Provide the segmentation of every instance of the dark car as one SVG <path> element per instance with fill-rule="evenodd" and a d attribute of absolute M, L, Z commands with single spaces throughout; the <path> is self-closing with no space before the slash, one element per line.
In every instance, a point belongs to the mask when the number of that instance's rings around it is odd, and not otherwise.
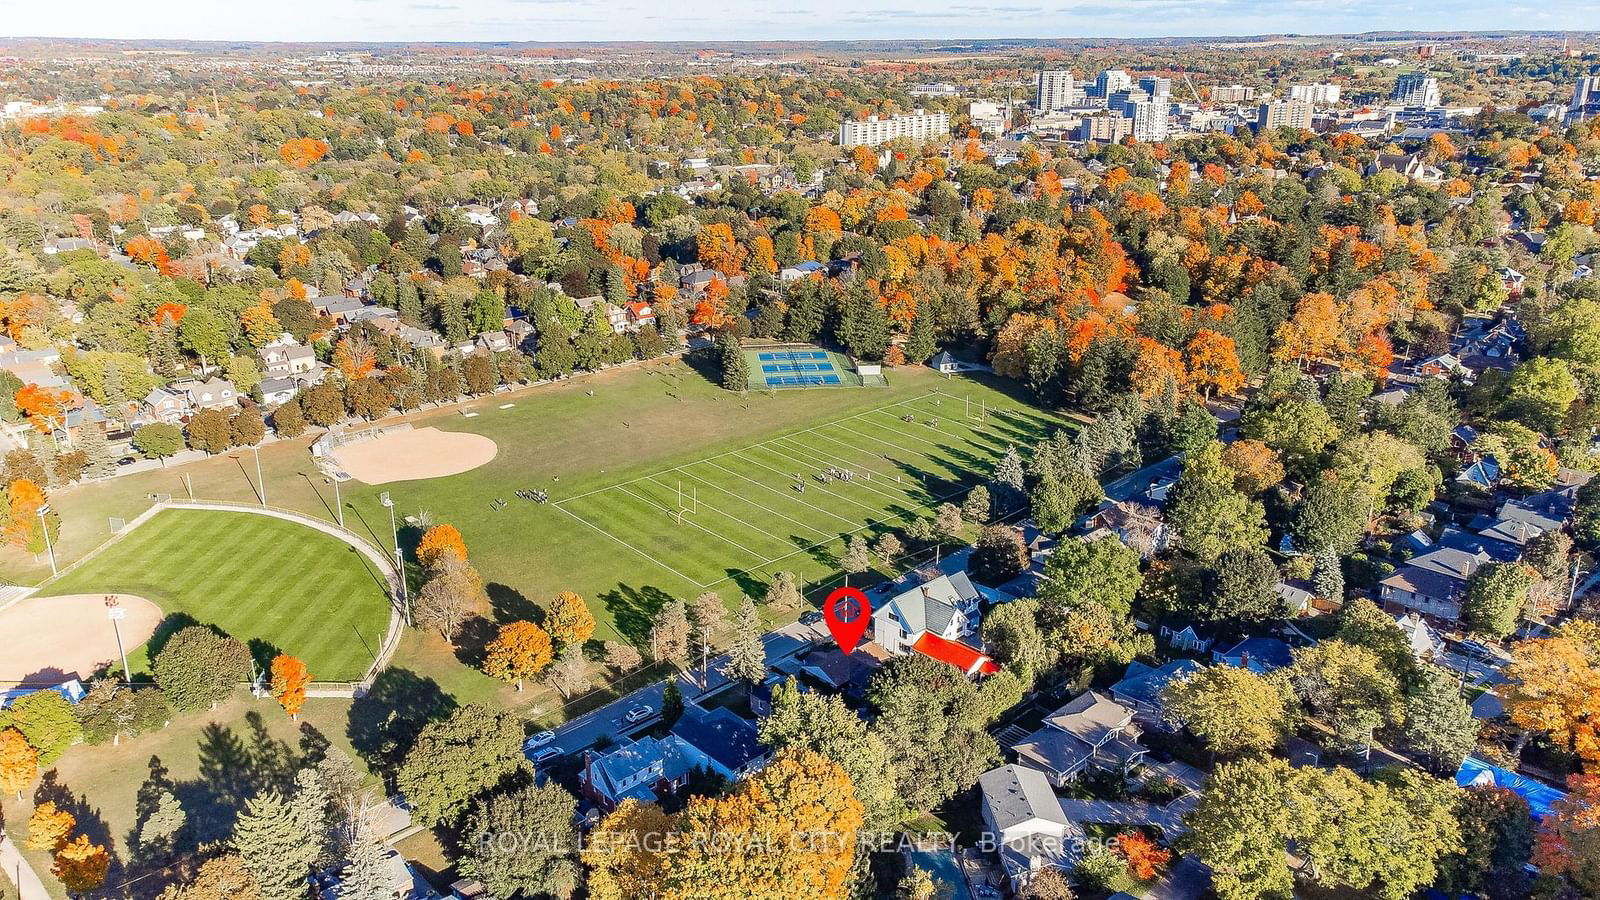
<path fill-rule="evenodd" d="M 821 612 L 813 610 L 802 614 L 799 619 L 800 623 L 806 625 L 816 625 L 823 622 L 824 617 Z"/>

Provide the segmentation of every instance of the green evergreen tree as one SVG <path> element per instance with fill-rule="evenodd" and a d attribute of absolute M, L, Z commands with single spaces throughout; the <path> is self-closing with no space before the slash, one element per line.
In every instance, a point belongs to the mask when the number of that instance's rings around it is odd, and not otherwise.
<path fill-rule="evenodd" d="M 747 595 L 742 601 L 735 618 L 735 638 L 728 651 L 728 660 L 720 670 L 727 677 L 757 686 L 765 677 L 767 672 L 766 651 L 761 639 L 763 629 L 755 602 Z"/>
<path fill-rule="evenodd" d="M 721 384 L 726 390 L 742 392 L 748 388 L 749 375 L 748 364 L 738 340 L 732 335 L 725 332 L 718 338 L 717 345 L 719 353 L 722 373 Z"/>
<path fill-rule="evenodd" d="M 903 351 L 908 362 L 916 364 L 926 363 L 937 350 L 933 318 L 933 312 L 924 305 L 920 306 L 913 320 Z"/>
<path fill-rule="evenodd" d="M 291 807 L 277 791 L 270 790 L 246 801 L 246 809 L 237 819 L 231 843 L 240 854 L 246 867 L 254 877 L 263 900 L 300 900 L 307 892 L 307 877 L 316 854 L 315 848 L 307 841 L 302 823 Z"/>

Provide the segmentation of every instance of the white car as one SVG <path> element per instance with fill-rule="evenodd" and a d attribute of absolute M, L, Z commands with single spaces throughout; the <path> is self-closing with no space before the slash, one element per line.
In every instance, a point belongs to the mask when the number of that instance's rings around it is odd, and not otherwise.
<path fill-rule="evenodd" d="M 525 741 L 524 748 L 530 751 L 548 744 L 554 740 L 556 736 L 555 732 L 551 730 L 545 730 L 531 736 Z"/>
<path fill-rule="evenodd" d="M 629 709 L 622 719 L 629 724 L 635 724 L 643 721 L 653 715 L 655 711 L 650 705 L 640 705 Z"/>
<path fill-rule="evenodd" d="M 541 765 L 552 761 L 564 755 L 565 751 L 561 748 L 557 746 L 550 746 L 540 750 L 530 758 L 533 763 Z"/>

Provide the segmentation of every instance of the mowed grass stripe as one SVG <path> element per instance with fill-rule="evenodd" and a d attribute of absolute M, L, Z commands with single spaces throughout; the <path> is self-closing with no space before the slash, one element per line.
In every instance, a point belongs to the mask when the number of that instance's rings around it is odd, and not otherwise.
<path fill-rule="evenodd" d="M 769 446 L 821 468 L 829 466 L 850 470 L 856 477 L 845 482 L 845 487 L 860 488 L 897 503 L 907 503 L 921 505 L 933 502 L 933 496 L 914 480 L 906 481 L 906 471 L 877 453 L 864 451 L 858 445 L 836 444 L 820 434 L 810 434 L 804 443 L 794 439 L 774 440 Z"/>
<path fill-rule="evenodd" d="M 669 483 L 663 479 L 669 478 L 682 479 L 685 486 L 694 485 L 701 493 L 702 502 L 711 502 L 725 512 L 748 523 L 760 525 L 773 532 L 796 528 L 815 535 L 819 539 L 827 534 L 804 520 L 792 515 L 794 511 L 787 502 L 768 506 L 739 490 L 740 485 L 730 485 L 726 479 L 704 478 L 683 468 L 657 478 L 656 482 L 672 492 L 677 490 L 677 482 Z M 770 496 L 763 496 L 763 500 L 771 500 Z"/>
<path fill-rule="evenodd" d="M 792 492 L 805 502 L 814 502 L 834 512 L 856 526 L 867 520 L 881 517 L 882 502 L 865 502 L 851 497 L 839 489 L 837 482 L 824 483 L 817 480 L 812 473 L 772 448 L 763 446 L 749 448 L 740 455 L 764 474 L 760 477 L 767 482 L 777 478 L 787 491 L 797 470 L 807 485 L 806 493 Z M 814 494 L 818 494 L 817 500 L 804 500 Z M 827 497 L 827 504 L 819 502 Z"/>
<path fill-rule="evenodd" d="M 751 552 L 766 558 L 784 554 L 794 549 L 780 538 L 774 537 L 768 529 L 723 509 L 728 500 L 714 495 L 696 498 L 693 492 L 686 492 L 681 520 L 684 526 L 694 525 L 728 537 Z M 652 480 L 631 483 L 628 490 L 642 495 L 673 509 L 677 503 L 677 492 Z"/>
<path fill-rule="evenodd" d="M 820 432 L 839 442 L 877 449 L 890 458 L 905 475 L 920 481 L 925 478 L 930 479 L 929 490 L 936 495 L 947 491 L 938 482 L 959 482 L 970 474 L 967 468 L 940 456 L 930 453 L 927 448 L 909 446 L 903 441 L 898 441 L 860 429 L 852 425 L 825 426 Z"/>
<path fill-rule="evenodd" d="M 352 625 L 376 645 L 388 623 L 389 601 L 383 588 L 373 576 L 364 557 L 338 539 L 292 522 L 248 513 L 202 510 L 165 510 L 49 588 L 51 594 L 123 592 L 146 596 L 170 615 L 181 614 L 218 627 L 239 639 L 300 657 L 320 680 L 355 680 L 371 664 L 371 653 L 350 631 Z"/>
<path fill-rule="evenodd" d="M 921 449 L 923 453 L 968 470 L 987 466 L 1004 453 L 1005 446 L 979 439 L 971 430 L 962 425 L 947 426 L 943 423 L 932 428 L 922 425 L 911 427 L 895 419 L 861 419 L 854 427 L 863 432 L 879 436 L 882 440 L 895 441 L 908 448 Z"/>
<path fill-rule="evenodd" d="M 752 497 L 761 496 L 770 497 L 773 503 L 788 501 L 796 511 L 809 510 L 804 517 L 810 522 L 814 516 L 819 529 L 829 533 L 838 533 L 842 525 L 846 529 L 856 526 L 855 510 L 824 492 L 807 490 L 804 494 L 792 490 L 794 472 L 773 471 L 769 462 L 764 463 L 746 456 L 746 450 L 733 455 L 706 461 L 706 465 L 737 478 L 748 486 Z"/>
<path fill-rule="evenodd" d="M 734 559 L 745 565 L 758 565 L 762 558 L 725 540 L 693 528 L 680 528 L 660 509 L 619 490 L 613 490 L 588 495 L 562 505 L 565 510 L 579 517 L 641 555 L 664 566 L 699 585 L 723 578 L 729 562 Z"/>
<path fill-rule="evenodd" d="M 851 457 L 824 454 L 792 441 L 776 441 L 768 444 L 768 448 L 785 454 L 812 467 L 825 469 L 829 466 L 845 469 L 853 473 L 853 477 L 845 482 L 833 481 L 829 486 L 853 493 L 861 499 L 880 505 L 887 502 L 899 505 L 925 505 L 927 494 L 912 484 L 894 481 L 894 475 L 882 459 L 864 460 L 865 454 L 856 453 Z"/>

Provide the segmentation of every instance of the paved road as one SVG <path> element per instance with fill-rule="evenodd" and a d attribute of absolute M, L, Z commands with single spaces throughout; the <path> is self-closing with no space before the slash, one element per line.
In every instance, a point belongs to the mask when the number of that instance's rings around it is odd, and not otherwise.
<path fill-rule="evenodd" d="M 557 738 L 548 746 L 559 747 L 566 756 L 587 749 L 606 736 L 616 741 L 649 729 L 658 720 L 665 682 L 655 682 L 606 705 L 567 722 L 555 729 Z M 792 623 L 762 635 L 769 665 L 809 647 L 824 635 L 818 628 Z M 702 670 L 699 666 L 678 676 L 679 688 L 687 701 L 718 691 L 730 682 L 718 669 L 728 660 L 725 654 L 710 659 L 705 688 L 697 682 Z M 649 717 L 631 725 L 623 720 L 628 710 L 640 705 L 649 705 L 655 712 Z"/>
<path fill-rule="evenodd" d="M 37 874 L 23 858 L 19 851 L 6 835 L 0 833 L 0 869 L 4 870 L 5 876 L 16 885 L 20 900 L 49 900 L 50 896 Z"/>
<path fill-rule="evenodd" d="M 1211 874 L 1209 869 L 1194 856 L 1184 856 L 1169 871 L 1163 878 L 1144 894 L 1144 900 L 1198 900 L 1206 895 L 1211 887 Z"/>

